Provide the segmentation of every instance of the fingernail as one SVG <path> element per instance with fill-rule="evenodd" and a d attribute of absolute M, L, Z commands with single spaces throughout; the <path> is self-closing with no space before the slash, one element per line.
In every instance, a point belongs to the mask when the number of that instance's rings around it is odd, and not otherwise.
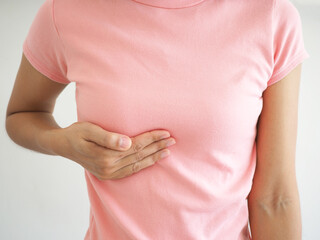
<path fill-rule="evenodd" d="M 127 148 L 130 144 L 130 140 L 126 137 L 121 137 L 120 140 L 120 147 L 125 148 Z"/>
<path fill-rule="evenodd" d="M 163 151 L 160 156 L 162 158 L 166 157 L 171 153 L 167 150 L 165 151 Z"/>
<path fill-rule="evenodd" d="M 166 138 L 170 136 L 170 133 L 166 132 L 167 133 L 163 133 L 160 137 L 160 139 L 162 139 Z"/>
<path fill-rule="evenodd" d="M 167 147 L 172 145 L 176 143 L 177 142 L 173 139 L 169 140 L 171 141 L 168 141 L 166 145 Z"/>

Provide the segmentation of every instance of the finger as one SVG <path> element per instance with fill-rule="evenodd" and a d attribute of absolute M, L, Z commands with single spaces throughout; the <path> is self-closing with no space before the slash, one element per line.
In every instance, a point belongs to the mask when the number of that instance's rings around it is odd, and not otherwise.
<path fill-rule="evenodd" d="M 136 162 L 140 161 L 149 156 L 175 143 L 175 142 L 174 138 L 167 138 L 169 139 L 165 139 L 158 141 L 154 142 L 143 149 L 142 150 L 132 154 L 120 159 L 115 160 L 113 163 L 115 168 L 120 169 L 133 163 Z"/>
<path fill-rule="evenodd" d="M 107 148 L 120 151 L 127 150 L 130 146 L 131 148 L 132 141 L 131 143 L 131 138 L 125 135 L 113 132 L 108 131 L 97 125 L 87 122 L 89 123 L 86 127 L 83 138 L 84 137 L 87 141 L 91 141 L 101 146 Z"/>
<path fill-rule="evenodd" d="M 121 178 L 129 176 L 155 164 L 157 161 L 170 155 L 170 150 L 168 149 L 164 149 L 166 150 L 159 151 L 154 154 L 150 155 L 142 160 L 140 161 L 135 162 L 122 168 L 118 170 L 112 174 L 112 178 L 114 179 Z"/>
<path fill-rule="evenodd" d="M 127 156 L 138 152 L 145 148 L 147 146 L 153 143 L 166 138 L 170 137 L 170 133 L 168 131 L 160 130 L 152 130 L 154 131 L 149 131 L 141 134 L 131 139 L 132 141 L 132 145 L 131 147 L 126 153 Z"/>

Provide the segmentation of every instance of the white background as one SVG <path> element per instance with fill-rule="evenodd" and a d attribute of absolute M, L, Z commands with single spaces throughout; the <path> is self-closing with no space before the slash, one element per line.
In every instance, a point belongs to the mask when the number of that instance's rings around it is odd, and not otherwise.
<path fill-rule="evenodd" d="M 70 160 L 62 157 L 47 155 L 23 148 L 11 141 L 5 130 L 5 115 L 8 102 L 13 86 L 22 55 L 22 44 L 32 21 L 38 9 L 44 0 L 0 0 L 0 77 L 1 81 L 0 96 L 0 239 L 9 240 L 57 240 L 83 239 L 89 224 L 89 202 L 83 168 Z M 320 0 L 294 0 L 294 4 L 299 10 L 302 20 L 305 45 L 310 57 L 304 61 L 301 80 L 299 102 L 299 113 L 296 164 L 297 177 L 302 211 L 303 240 L 315 240 L 320 239 L 319 225 L 320 221 L 320 126 L 320 43 Z M 76 121 L 75 85 L 73 83 L 68 85 L 58 98 L 54 112 L 54 116 L 58 124 L 62 127 L 66 127 Z"/>

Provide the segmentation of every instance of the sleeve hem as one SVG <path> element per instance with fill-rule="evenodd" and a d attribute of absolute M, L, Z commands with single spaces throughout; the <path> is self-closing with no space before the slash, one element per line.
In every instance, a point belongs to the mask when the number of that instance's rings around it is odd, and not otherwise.
<path fill-rule="evenodd" d="M 27 39 L 26 39 L 23 44 L 23 50 L 24 54 L 35 69 L 52 80 L 59 83 L 66 84 L 70 83 L 70 81 L 63 77 L 57 74 L 52 72 L 46 67 L 39 62 L 33 55 L 28 47 L 27 43 Z"/>
<path fill-rule="evenodd" d="M 270 78 L 267 84 L 267 86 L 269 86 L 277 82 L 283 78 L 288 74 L 300 63 L 304 60 L 310 57 L 310 55 L 305 51 L 307 50 L 303 50 L 303 51 L 296 55 L 287 65 L 282 68 Z"/>

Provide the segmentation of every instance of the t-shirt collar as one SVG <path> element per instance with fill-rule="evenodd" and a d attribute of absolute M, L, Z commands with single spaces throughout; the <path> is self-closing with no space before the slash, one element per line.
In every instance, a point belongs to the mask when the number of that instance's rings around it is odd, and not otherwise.
<path fill-rule="evenodd" d="M 202 2 L 206 0 L 131 0 L 142 4 L 143 4 L 155 7 L 166 8 L 179 8 L 190 7 L 197 4 Z"/>

